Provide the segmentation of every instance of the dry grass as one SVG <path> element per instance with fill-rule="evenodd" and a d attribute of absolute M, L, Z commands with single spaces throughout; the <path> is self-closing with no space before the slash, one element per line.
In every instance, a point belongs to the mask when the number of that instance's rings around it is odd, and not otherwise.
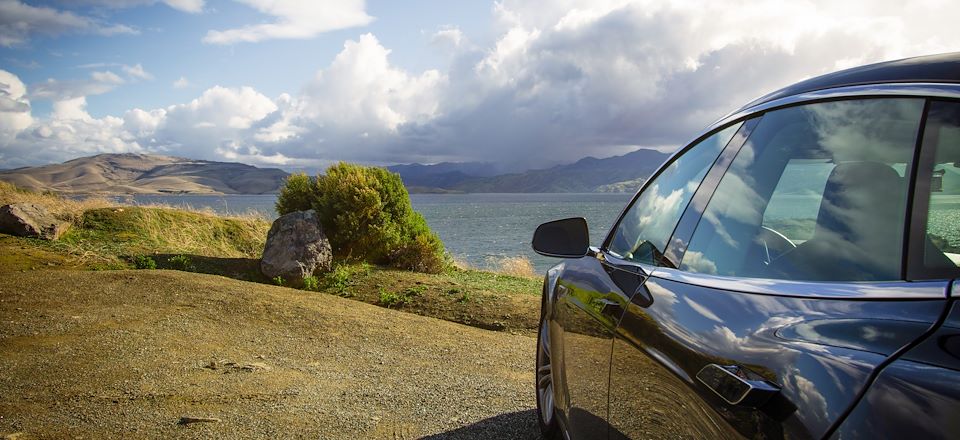
<path fill-rule="evenodd" d="M 199 208 L 189 205 L 175 205 L 164 203 L 124 203 L 120 206 L 147 208 L 161 210 L 167 210 L 188 212 L 218 218 L 245 221 L 270 221 L 264 213 L 253 209 L 249 209 L 245 212 L 239 213 L 232 212 L 228 214 L 220 213 L 209 206 Z"/>
<path fill-rule="evenodd" d="M 530 261 L 526 256 L 518 256 L 514 257 L 505 257 L 491 261 L 490 266 L 495 272 L 518 277 L 531 278 L 539 278 L 540 276 Z"/>
<path fill-rule="evenodd" d="M 10 183 L 0 181 L 0 205 L 16 203 L 33 203 L 45 207 L 61 219 L 75 223 L 80 221 L 85 211 L 116 206 L 117 203 L 101 197 L 91 197 L 80 200 L 61 197 L 54 193 L 46 192 L 42 193 L 21 189 Z"/>
<path fill-rule="evenodd" d="M 141 254 L 168 253 L 235 258 L 259 258 L 271 223 L 259 212 L 251 211 L 246 214 L 225 216 L 218 215 L 211 209 L 196 210 L 162 205 L 137 206 L 117 203 L 104 198 L 94 197 L 78 200 L 62 197 L 53 193 L 39 193 L 21 189 L 5 182 L 0 182 L 0 205 L 12 203 L 34 203 L 45 207 L 62 219 L 70 222 L 74 225 L 63 237 L 49 245 L 71 256 L 76 263 L 101 265 L 107 267 L 122 266 L 124 257 Z"/>
<path fill-rule="evenodd" d="M 270 226 L 268 221 L 261 219 L 248 219 L 226 218 L 214 215 L 171 209 L 133 207 L 132 206 L 87 210 L 81 222 L 58 241 L 69 253 L 87 258 L 98 255 L 112 257 L 157 253 L 186 254 L 226 258 L 259 258 Z"/>

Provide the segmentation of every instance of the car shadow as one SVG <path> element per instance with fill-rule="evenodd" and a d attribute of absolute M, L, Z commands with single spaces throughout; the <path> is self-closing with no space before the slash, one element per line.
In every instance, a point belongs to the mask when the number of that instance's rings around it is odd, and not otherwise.
<path fill-rule="evenodd" d="M 437 440 L 444 439 L 475 439 L 479 440 L 502 439 L 532 440 L 541 438 L 537 420 L 536 410 L 529 410 L 499 415 L 479 421 L 470 425 L 434 435 L 423 437 L 425 439 Z"/>

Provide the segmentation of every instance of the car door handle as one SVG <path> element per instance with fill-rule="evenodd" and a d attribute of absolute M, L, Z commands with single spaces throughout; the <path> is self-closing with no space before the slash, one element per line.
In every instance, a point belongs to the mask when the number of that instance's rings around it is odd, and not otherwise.
<path fill-rule="evenodd" d="M 699 371 L 696 376 L 699 381 L 729 404 L 739 406 L 755 408 L 761 406 L 779 392 L 779 388 L 756 374 L 744 368 L 737 366 L 723 366 L 715 364 L 709 364 Z"/>

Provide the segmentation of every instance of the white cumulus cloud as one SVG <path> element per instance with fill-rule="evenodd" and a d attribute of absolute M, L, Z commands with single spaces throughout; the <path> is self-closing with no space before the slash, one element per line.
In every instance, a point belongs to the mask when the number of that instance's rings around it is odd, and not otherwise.
<path fill-rule="evenodd" d="M 16 75 L 4 70 L 0 70 L 0 141 L 8 141 L 33 123 L 30 104 L 26 96 L 26 87 Z"/>
<path fill-rule="evenodd" d="M 78 80 L 50 80 L 29 86 L 8 86 L 7 103 L 15 109 L 16 125 L 3 113 L 7 136 L 0 143 L 0 167 L 35 164 L 54 158 L 63 160 L 91 149 L 149 151 L 212 159 L 232 159 L 260 163 L 325 163 L 345 159 L 373 163 L 490 160 L 517 168 L 543 167 L 584 157 L 624 153 L 625 146 L 668 149 L 680 146 L 717 118 L 756 97 L 802 79 L 854 65 L 911 56 L 960 50 L 960 30 L 951 21 L 960 14 L 960 3 L 924 2 L 905 8 L 897 2 L 844 3 L 815 1 L 787 4 L 770 1 L 711 3 L 593 0 L 560 0 L 535 3 L 505 0 L 494 5 L 493 42 L 480 46 L 455 27 L 445 27 L 423 38 L 447 51 L 449 65 L 418 71 L 401 68 L 391 57 L 390 44 L 369 33 L 347 41 L 333 60 L 318 60 L 316 76 L 276 97 L 268 97 L 250 87 L 212 87 L 190 102 L 157 109 L 133 109 L 116 118 L 85 116 L 84 98 L 115 89 L 119 80 L 144 79 L 117 64 L 116 73 L 99 64 L 94 76 Z M 224 44 L 280 38 L 307 38 L 326 31 L 370 23 L 363 2 L 303 2 L 244 0 L 252 8 L 272 18 L 268 22 L 207 33 L 207 43 Z M 59 102 L 60 112 L 41 119 L 30 115 L 28 98 Z M 190 84 L 182 77 L 173 87 Z M 15 83 L 0 75 L 0 83 Z"/>
<path fill-rule="evenodd" d="M 374 19 L 365 13 L 365 2 L 361 0 L 319 0 L 309 1 L 287 0 L 236 0 L 274 18 L 273 22 L 256 24 L 225 30 L 211 30 L 203 37 L 203 42 L 214 44 L 232 44 L 242 42 L 256 42 L 273 39 L 299 39 L 310 38 L 324 32 L 366 25 Z"/>

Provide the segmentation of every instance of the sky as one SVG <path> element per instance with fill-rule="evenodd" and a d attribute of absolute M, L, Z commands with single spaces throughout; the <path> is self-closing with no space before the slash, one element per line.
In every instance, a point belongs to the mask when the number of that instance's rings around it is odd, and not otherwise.
<path fill-rule="evenodd" d="M 898 1 L 672 1 L 568 0 L 529 1 L 355 0 L 66 0 L 43 2 L 0 0 L 0 169 L 53 163 L 100 153 L 149 153 L 295 169 L 319 169 L 340 160 L 380 165 L 453 161 L 487 161 L 511 169 L 542 168 L 588 156 L 606 157 L 642 148 L 675 150 L 720 117 L 756 97 L 805 78 L 866 63 L 960 50 L 960 1 L 913 1 L 908 8 Z"/>

